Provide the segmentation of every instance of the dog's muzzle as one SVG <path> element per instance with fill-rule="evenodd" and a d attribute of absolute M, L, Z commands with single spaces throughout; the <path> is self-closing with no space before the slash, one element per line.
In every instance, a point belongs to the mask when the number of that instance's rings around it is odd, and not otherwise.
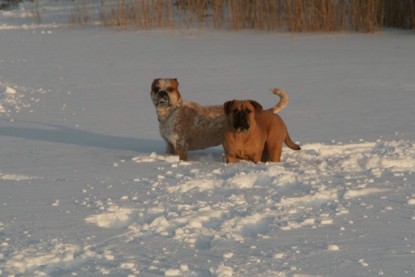
<path fill-rule="evenodd" d="M 242 111 L 238 112 L 234 115 L 233 126 L 234 129 L 240 132 L 243 132 L 249 130 L 249 123 L 247 119 L 248 118 L 248 114 L 246 112 Z"/>
<path fill-rule="evenodd" d="M 156 99 L 155 97 L 156 106 L 168 106 L 169 104 L 169 96 L 167 92 L 162 90 L 156 93 Z"/>

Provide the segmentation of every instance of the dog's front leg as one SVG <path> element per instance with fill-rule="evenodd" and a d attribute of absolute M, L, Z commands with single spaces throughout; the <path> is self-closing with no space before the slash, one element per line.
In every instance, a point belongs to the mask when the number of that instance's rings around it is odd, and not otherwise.
<path fill-rule="evenodd" d="M 185 139 L 179 139 L 181 138 L 177 139 L 175 150 L 175 154 L 179 156 L 179 159 L 183 161 L 187 161 L 187 156 L 188 146 Z"/>
<path fill-rule="evenodd" d="M 226 156 L 226 163 L 236 163 L 238 160 L 236 156 L 237 155 L 234 155 L 227 153 L 225 154 Z"/>
<path fill-rule="evenodd" d="M 174 145 L 168 142 L 166 144 L 166 154 L 168 154 L 172 155 L 176 154 L 175 151 Z"/>
<path fill-rule="evenodd" d="M 258 151 L 254 152 L 250 158 L 250 160 L 254 162 L 255 163 L 262 162 L 260 161 L 265 162 L 269 160 L 269 152 L 267 147 L 263 147 L 266 145 L 263 145 Z"/>
<path fill-rule="evenodd" d="M 261 161 L 262 153 L 262 152 L 257 153 L 259 154 L 255 154 L 250 157 L 250 160 L 255 163 L 257 163 Z"/>

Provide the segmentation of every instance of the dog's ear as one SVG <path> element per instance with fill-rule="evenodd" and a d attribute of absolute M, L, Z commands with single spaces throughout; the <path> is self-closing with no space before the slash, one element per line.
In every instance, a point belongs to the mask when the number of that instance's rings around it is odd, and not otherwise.
<path fill-rule="evenodd" d="M 157 84 L 159 82 L 160 78 L 155 78 L 157 79 L 154 79 L 152 83 L 151 87 L 152 91 L 153 89 Z"/>
<path fill-rule="evenodd" d="M 230 100 L 232 101 L 228 101 L 224 103 L 224 110 L 225 114 L 229 114 L 231 111 L 232 105 L 233 105 L 235 100 Z"/>
<path fill-rule="evenodd" d="M 178 90 L 179 84 L 178 80 L 176 79 L 178 78 L 171 78 L 170 81 L 171 79 L 171 84 L 174 89 L 177 90 Z"/>
<path fill-rule="evenodd" d="M 253 100 L 249 100 L 249 101 L 251 104 L 256 110 L 256 111 L 261 112 L 263 109 L 262 105 L 257 102 Z"/>

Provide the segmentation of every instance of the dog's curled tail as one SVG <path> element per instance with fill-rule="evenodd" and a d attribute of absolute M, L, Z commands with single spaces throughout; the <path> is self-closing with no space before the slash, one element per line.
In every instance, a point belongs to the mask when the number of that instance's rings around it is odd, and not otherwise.
<path fill-rule="evenodd" d="M 286 92 L 282 89 L 278 88 L 274 88 L 270 90 L 272 91 L 272 93 L 280 97 L 280 101 L 272 108 L 273 113 L 276 113 L 280 111 L 285 108 L 288 104 L 288 96 Z"/>

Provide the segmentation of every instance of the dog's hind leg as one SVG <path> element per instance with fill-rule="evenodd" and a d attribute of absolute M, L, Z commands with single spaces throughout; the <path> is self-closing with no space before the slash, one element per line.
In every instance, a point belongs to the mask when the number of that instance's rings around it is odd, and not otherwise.
<path fill-rule="evenodd" d="M 270 160 L 272 162 L 280 162 L 281 160 L 282 148 L 276 149 L 275 148 L 271 155 Z"/>
<path fill-rule="evenodd" d="M 283 137 L 281 137 L 271 143 L 269 141 L 267 142 L 268 148 L 269 153 L 270 157 L 269 161 L 274 162 L 280 162 L 281 160 L 282 151 Z"/>
<path fill-rule="evenodd" d="M 266 143 L 264 149 L 262 153 L 261 161 L 265 163 L 266 162 L 270 161 L 270 153 L 269 153 L 267 144 Z"/>

